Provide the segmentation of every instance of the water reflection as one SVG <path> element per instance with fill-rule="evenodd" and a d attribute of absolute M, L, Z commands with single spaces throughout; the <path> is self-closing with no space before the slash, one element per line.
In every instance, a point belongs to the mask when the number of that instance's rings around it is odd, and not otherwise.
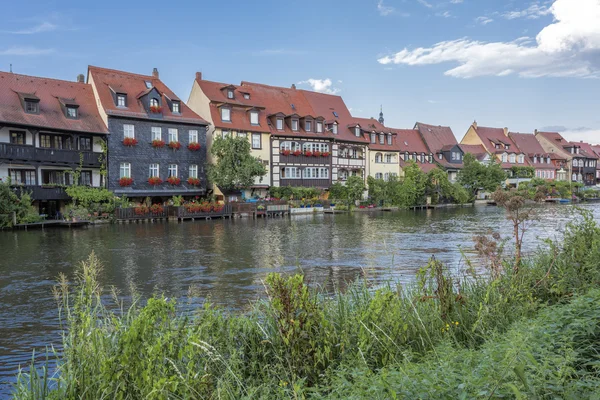
<path fill-rule="evenodd" d="M 145 298 L 157 292 L 172 297 L 185 297 L 190 287 L 194 288 L 194 305 L 209 297 L 212 302 L 233 308 L 243 308 L 264 293 L 262 281 L 267 274 L 274 271 L 289 273 L 302 270 L 309 281 L 331 290 L 335 287 L 343 287 L 360 276 L 366 276 L 375 284 L 391 279 L 407 282 L 413 279 L 418 268 L 426 263 L 432 255 L 458 271 L 463 265 L 461 250 L 472 257 L 472 236 L 497 229 L 507 234 L 511 231 L 503 212 L 495 207 L 478 207 L 420 212 L 364 213 L 333 215 L 310 215 L 291 219 L 214 221 L 181 223 L 114 225 L 86 229 L 0 232 L 0 381 L 12 378 L 19 365 L 29 362 L 31 349 L 59 343 L 55 305 L 50 289 L 59 272 L 71 276 L 76 265 L 94 250 L 105 266 L 100 278 L 105 288 L 113 285 L 126 296 L 133 285 Z M 532 227 L 526 239 L 526 250 L 532 251 L 543 239 L 555 237 L 569 219 L 571 206 L 551 206 L 542 208 L 543 218 Z M 0 398 L 8 388 L 0 383 Z M 600 209 L 596 206 L 589 206 L 597 215 Z"/>

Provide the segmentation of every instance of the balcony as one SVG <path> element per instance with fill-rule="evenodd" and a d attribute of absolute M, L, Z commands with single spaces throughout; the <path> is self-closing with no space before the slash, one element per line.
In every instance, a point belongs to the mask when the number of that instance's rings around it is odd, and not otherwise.
<path fill-rule="evenodd" d="M 295 164 L 308 164 L 327 165 L 331 165 L 331 155 L 324 157 L 322 155 L 317 157 L 313 156 L 306 156 L 303 154 L 296 156 L 291 154 L 286 156 L 280 152 L 280 163 Z"/>
<path fill-rule="evenodd" d="M 69 200 L 70 198 L 67 194 L 64 187 L 52 186 L 14 186 L 13 189 L 16 193 L 25 192 L 29 192 L 33 200 L 43 201 L 48 200 Z"/>
<path fill-rule="evenodd" d="M 280 181 L 280 186 L 283 187 L 287 186 L 298 187 L 309 187 L 328 188 L 332 185 L 330 179 L 288 179 L 282 178 Z"/>
<path fill-rule="evenodd" d="M 7 160 L 14 162 L 36 162 L 61 165 L 79 165 L 80 161 L 80 154 L 83 154 L 83 167 L 94 167 L 98 168 L 102 165 L 100 159 L 103 153 L 97 153 L 89 151 L 68 150 L 45 148 L 39 148 L 29 145 L 19 145 L 7 143 L 0 143 L 0 159 Z"/>
<path fill-rule="evenodd" d="M 335 164 L 341 166 L 354 167 L 365 167 L 366 163 L 366 159 L 361 156 L 357 157 L 338 157 L 337 164 Z"/>

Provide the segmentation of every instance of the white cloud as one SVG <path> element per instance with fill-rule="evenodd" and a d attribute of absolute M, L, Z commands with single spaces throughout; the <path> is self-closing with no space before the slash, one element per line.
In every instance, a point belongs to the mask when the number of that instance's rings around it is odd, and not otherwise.
<path fill-rule="evenodd" d="M 433 5 L 429 3 L 425 0 L 418 0 L 419 3 L 428 8 L 433 8 Z"/>
<path fill-rule="evenodd" d="M 572 130 L 559 131 L 564 138 L 570 141 L 582 141 L 593 144 L 600 144 L 600 129 L 584 128 L 579 128 Z"/>
<path fill-rule="evenodd" d="M 436 16 L 445 18 L 449 18 L 452 17 L 451 13 L 448 11 L 446 11 L 442 13 L 436 13 Z"/>
<path fill-rule="evenodd" d="M 459 4 L 463 3 L 463 0 L 451 0 L 450 3 L 455 4 Z"/>
<path fill-rule="evenodd" d="M 405 49 L 377 60 L 382 64 L 426 65 L 446 63 L 458 64 L 458 66 L 446 71 L 445 75 L 463 78 L 469 78 L 481 76 L 503 76 L 515 74 L 522 77 L 600 77 L 600 4 L 599 0 L 556 0 L 549 9 L 555 20 L 540 31 L 535 39 L 524 37 L 508 42 L 485 42 L 464 38 L 441 42 L 427 48 Z"/>
<path fill-rule="evenodd" d="M 480 24 L 485 25 L 486 25 L 494 21 L 492 18 L 487 17 L 483 16 L 478 16 L 480 17 L 475 18 L 475 21 Z"/>
<path fill-rule="evenodd" d="M 521 10 L 516 10 L 507 12 L 502 14 L 502 17 L 509 19 L 523 18 L 532 19 L 537 19 L 543 16 L 549 15 L 551 13 L 551 9 L 545 4 L 540 4 L 539 2 L 531 3 L 529 7 Z"/>
<path fill-rule="evenodd" d="M 46 32 L 57 30 L 58 26 L 49 22 L 44 22 L 40 24 L 33 27 L 15 31 L 3 31 L 6 33 L 23 35 L 27 35 Z"/>
<path fill-rule="evenodd" d="M 395 10 L 393 7 L 384 5 L 384 4 L 383 0 L 379 0 L 377 4 L 377 9 L 378 11 L 381 16 L 387 16 L 393 13 Z"/>
<path fill-rule="evenodd" d="M 316 79 L 310 78 L 310 79 L 303 81 L 298 82 L 298 84 L 306 84 L 310 86 L 312 90 L 323 93 L 332 94 L 336 94 L 340 92 L 340 89 L 332 86 L 332 82 L 330 78 L 322 79 Z"/>
<path fill-rule="evenodd" d="M 0 56 L 29 56 L 44 55 L 54 53 L 54 49 L 43 49 L 32 47 L 12 47 L 5 50 L 0 50 Z"/>

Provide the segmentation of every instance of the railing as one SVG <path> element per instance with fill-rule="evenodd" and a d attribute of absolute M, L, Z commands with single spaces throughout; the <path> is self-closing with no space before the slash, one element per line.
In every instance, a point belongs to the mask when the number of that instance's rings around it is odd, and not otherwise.
<path fill-rule="evenodd" d="M 70 198 L 67 194 L 64 187 L 50 186 L 13 186 L 13 190 L 16 192 L 29 192 L 33 200 L 69 200 Z"/>
<path fill-rule="evenodd" d="M 284 212 L 290 210 L 287 201 L 275 200 L 277 201 L 263 202 L 233 202 L 228 204 L 232 207 L 232 213 L 237 214 L 248 214 L 257 212 L 260 213 L 267 213 Z M 262 205 L 262 209 L 257 208 Z"/>
<path fill-rule="evenodd" d="M 140 220 L 147 219 L 166 218 L 169 214 L 169 206 L 163 206 L 162 212 L 153 212 L 152 210 L 142 213 L 139 212 L 140 207 L 118 208 L 115 211 L 115 215 L 116 219 L 121 220 Z M 137 208 L 138 212 L 135 212 Z"/>
<path fill-rule="evenodd" d="M 89 167 L 100 167 L 101 163 L 100 159 L 103 154 L 89 151 L 68 150 L 44 148 L 39 148 L 29 145 L 19 145 L 7 143 L 0 143 L 0 158 L 3 159 L 25 161 L 34 161 L 47 162 L 57 164 L 78 165 L 80 162 L 80 154 L 83 154 L 83 165 Z"/>
<path fill-rule="evenodd" d="M 283 187 L 287 186 L 298 187 L 310 187 L 329 188 L 332 182 L 328 179 L 286 179 L 284 178 L 280 180 L 280 186 Z"/>
<path fill-rule="evenodd" d="M 324 157 L 322 155 L 317 157 L 313 156 L 307 156 L 303 154 L 296 156 L 291 154 L 286 156 L 280 153 L 280 163 L 297 164 L 320 164 L 318 165 L 327 164 L 331 164 L 331 155 Z"/>
<path fill-rule="evenodd" d="M 232 213 L 232 208 L 231 204 L 224 204 L 220 210 L 216 211 L 204 211 L 192 212 L 188 210 L 185 206 L 175 207 L 171 207 L 171 211 L 170 215 L 176 217 L 180 219 L 191 218 L 204 218 L 211 217 L 209 218 L 217 217 L 230 216 Z"/>

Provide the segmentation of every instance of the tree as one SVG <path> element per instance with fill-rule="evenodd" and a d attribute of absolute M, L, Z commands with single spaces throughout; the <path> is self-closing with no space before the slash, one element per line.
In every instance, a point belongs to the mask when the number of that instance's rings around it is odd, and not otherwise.
<path fill-rule="evenodd" d="M 329 198 L 332 200 L 343 200 L 347 199 L 348 196 L 347 187 L 340 183 L 341 182 L 337 182 L 332 185 L 331 186 L 329 190 Z"/>
<path fill-rule="evenodd" d="M 394 195 L 394 203 L 406 207 L 414 206 L 425 203 L 425 198 L 428 182 L 427 174 L 424 173 L 415 162 L 409 161 L 407 165 L 403 168 L 404 172 L 404 178 L 401 185 L 397 185 Z"/>
<path fill-rule="evenodd" d="M 211 154 L 215 157 L 216 163 L 208 167 L 208 177 L 211 182 L 223 190 L 229 190 L 246 188 L 250 186 L 254 183 L 255 178 L 264 176 L 267 172 L 265 167 L 259 159 L 251 155 L 250 143 L 246 138 L 238 137 L 234 138 L 230 137 L 223 138 L 217 137 L 213 142 L 211 150 Z"/>
<path fill-rule="evenodd" d="M 478 189 L 483 189 L 488 192 L 492 192 L 498 188 L 506 178 L 506 174 L 498 163 L 492 162 L 487 165 L 480 163 L 472 154 L 468 153 L 464 156 L 462 169 L 458 175 L 458 182 L 470 192 L 472 198 L 476 196 Z"/>
<path fill-rule="evenodd" d="M 350 176 L 346 182 L 347 198 L 349 204 L 353 203 L 361 199 L 366 188 L 362 177 L 358 176 Z"/>

